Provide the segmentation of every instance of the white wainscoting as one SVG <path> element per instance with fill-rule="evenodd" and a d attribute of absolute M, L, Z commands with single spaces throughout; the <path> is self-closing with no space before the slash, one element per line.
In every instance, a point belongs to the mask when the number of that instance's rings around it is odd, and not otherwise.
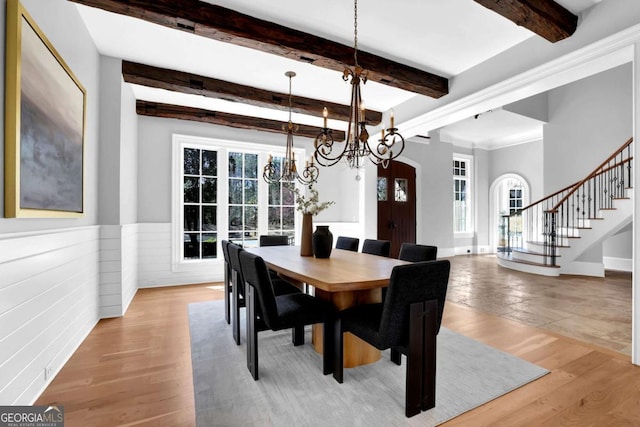
<path fill-rule="evenodd" d="M 138 224 L 114 225 L 100 226 L 100 318 L 116 317 L 124 315 L 138 288 L 138 263 Z"/>
<path fill-rule="evenodd" d="M 77 348 L 99 320 L 98 296 L 99 282 L 99 227 L 94 226 L 65 229 L 0 235 L 0 346 L 0 405 L 31 405 Z M 45 380 L 45 367 L 50 367 L 52 375 Z"/>
<path fill-rule="evenodd" d="M 172 228 L 171 223 L 139 223 L 138 228 L 138 287 L 142 288 L 213 282 L 221 282 L 223 278 L 223 261 L 221 253 L 218 260 L 201 263 L 191 263 L 175 265 L 172 258 L 171 239 Z"/>

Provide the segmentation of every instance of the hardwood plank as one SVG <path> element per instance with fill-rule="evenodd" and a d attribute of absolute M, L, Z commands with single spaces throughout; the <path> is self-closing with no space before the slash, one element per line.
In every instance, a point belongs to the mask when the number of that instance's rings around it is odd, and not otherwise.
<path fill-rule="evenodd" d="M 77 3 L 144 20 L 157 24 L 220 41 L 254 49 L 341 72 L 348 65 L 353 66 L 353 48 L 342 44 L 267 21 L 249 16 L 226 8 L 205 2 L 193 0 L 70 0 Z M 438 98 L 448 93 L 448 80 L 443 77 L 363 51 L 358 50 L 358 64 L 368 71 L 368 79 L 383 84 L 428 96 Z"/>

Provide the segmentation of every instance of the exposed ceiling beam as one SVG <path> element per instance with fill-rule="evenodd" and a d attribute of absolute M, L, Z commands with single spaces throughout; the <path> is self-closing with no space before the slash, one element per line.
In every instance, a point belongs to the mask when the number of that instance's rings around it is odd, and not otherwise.
<path fill-rule="evenodd" d="M 69 0 L 77 3 L 133 17 L 216 40 L 255 49 L 342 72 L 346 65 L 353 65 L 353 47 L 348 46 L 267 21 L 252 17 L 217 5 L 195 0 Z M 359 64 L 369 72 L 368 79 L 377 82 L 434 98 L 438 98 L 448 93 L 448 80 L 443 77 L 363 51 L 358 51 Z"/>
<path fill-rule="evenodd" d="M 197 108 L 189 107 L 138 100 L 136 103 L 136 114 L 164 118 L 171 118 L 194 121 L 245 129 L 258 130 L 285 134 L 287 132 L 283 128 L 284 123 L 280 121 L 262 118 L 246 116 Z M 319 127 L 304 125 L 298 125 L 298 129 L 294 131 L 294 135 L 307 137 L 313 139 L 323 130 Z M 332 134 L 335 141 L 344 141 L 346 132 L 337 130 L 332 130 Z"/>
<path fill-rule="evenodd" d="M 289 106 L 287 93 L 279 93 L 216 79 L 189 73 L 165 69 L 131 62 L 122 61 L 122 71 L 125 82 L 184 93 L 244 103 L 256 106 L 288 111 Z M 350 106 L 293 95 L 292 100 L 292 111 L 299 113 L 322 117 L 323 107 L 327 107 L 331 119 L 349 121 Z M 367 123 L 376 126 L 382 121 L 382 112 L 367 110 L 365 114 Z"/>
<path fill-rule="evenodd" d="M 569 37 L 574 33 L 577 27 L 578 17 L 553 0 L 473 0 L 512 21 L 518 25 L 526 28 L 552 42 L 556 42 Z"/>

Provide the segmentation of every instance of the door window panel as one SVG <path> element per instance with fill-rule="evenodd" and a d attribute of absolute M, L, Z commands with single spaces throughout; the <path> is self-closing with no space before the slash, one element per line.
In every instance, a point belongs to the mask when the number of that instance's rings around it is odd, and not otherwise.
<path fill-rule="evenodd" d="M 378 177 L 377 185 L 377 189 L 378 201 L 386 201 L 388 200 L 387 191 L 387 178 L 385 177 Z"/>
<path fill-rule="evenodd" d="M 408 183 L 407 179 L 401 178 L 395 178 L 395 202 L 407 202 Z"/>

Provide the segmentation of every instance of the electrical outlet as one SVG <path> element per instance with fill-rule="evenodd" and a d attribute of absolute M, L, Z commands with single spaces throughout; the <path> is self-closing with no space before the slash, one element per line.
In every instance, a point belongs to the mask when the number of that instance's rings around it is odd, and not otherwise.
<path fill-rule="evenodd" d="M 45 381 L 47 381 L 51 378 L 53 369 L 53 368 L 50 364 L 46 366 L 44 370 L 44 377 Z"/>

